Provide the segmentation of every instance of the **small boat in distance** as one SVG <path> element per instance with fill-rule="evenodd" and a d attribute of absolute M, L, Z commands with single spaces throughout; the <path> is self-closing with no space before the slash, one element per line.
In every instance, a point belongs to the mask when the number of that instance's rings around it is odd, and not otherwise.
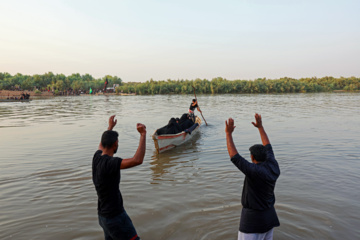
<path fill-rule="evenodd" d="M 0 102 L 29 102 L 32 100 L 30 99 L 0 99 Z"/>
<path fill-rule="evenodd" d="M 187 132 L 186 130 L 176 134 L 168 134 L 158 135 L 156 130 L 152 136 L 152 137 L 154 141 L 155 147 L 158 154 L 170 149 L 171 149 L 184 143 L 191 139 L 197 132 L 199 132 L 200 127 L 201 123 L 201 120 L 197 115 L 195 119 L 195 123 L 199 124 L 195 127 L 195 129 L 191 131 L 191 133 Z"/>

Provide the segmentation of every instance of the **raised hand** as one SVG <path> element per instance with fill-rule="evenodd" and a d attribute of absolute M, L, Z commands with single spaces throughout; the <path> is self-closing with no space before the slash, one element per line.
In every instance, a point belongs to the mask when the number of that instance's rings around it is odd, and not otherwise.
<path fill-rule="evenodd" d="M 234 127 L 234 120 L 231 118 L 229 118 L 228 121 L 225 121 L 225 126 L 226 124 L 225 131 L 226 133 L 230 133 L 231 134 L 234 130 L 236 127 L 235 125 Z"/>
<path fill-rule="evenodd" d="M 117 120 L 114 120 L 115 116 L 116 115 L 112 115 L 109 119 L 109 125 L 108 130 L 112 130 L 115 126 L 117 124 Z"/>
<path fill-rule="evenodd" d="M 137 127 L 137 131 L 142 135 L 146 134 L 146 126 L 144 124 L 138 123 L 137 122 L 137 126 L 135 127 Z"/>
<path fill-rule="evenodd" d="M 255 117 L 256 123 L 252 122 L 253 125 L 257 128 L 263 128 L 262 123 L 261 115 L 257 113 L 256 112 Z"/>

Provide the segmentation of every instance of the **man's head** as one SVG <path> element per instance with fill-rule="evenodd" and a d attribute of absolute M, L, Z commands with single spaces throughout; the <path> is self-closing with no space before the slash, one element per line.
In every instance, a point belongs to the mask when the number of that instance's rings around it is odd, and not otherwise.
<path fill-rule="evenodd" d="M 118 148 L 118 134 L 116 131 L 108 130 L 104 132 L 101 139 L 101 143 L 104 149 L 110 149 L 114 151 L 114 153 L 116 153 Z"/>
<path fill-rule="evenodd" d="M 251 155 L 252 161 L 255 163 L 264 162 L 266 159 L 266 154 L 265 147 L 263 145 L 259 144 L 255 144 L 249 148 Z M 256 162 L 253 161 L 255 160 Z"/>
<path fill-rule="evenodd" d="M 193 99 L 192 102 L 194 103 L 198 100 L 195 99 Z"/>

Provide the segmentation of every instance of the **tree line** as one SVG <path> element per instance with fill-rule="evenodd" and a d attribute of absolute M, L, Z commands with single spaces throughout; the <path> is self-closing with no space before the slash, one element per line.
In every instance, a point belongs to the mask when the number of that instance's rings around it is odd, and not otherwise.
<path fill-rule="evenodd" d="M 46 91 L 50 89 L 58 91 L 66 91 L 70 89 L 74 91 L 88 91 L 91 87 L 94 91 L 99 90 L 103 90 L 105 81 L 108 80 L 108 85 L 110 88 L 114 84 L 119 84 L 115 92 L 130 93 L 135 93 L 139 95 L 168 94 L 193 94 L 193 85 L 196 89 L 196 93 L 203 94 L 249 93 L 298 93 L 321 92 L 326 92 L 338 90 L 353 91 L 360 91 L 360 78 L 352 77 L 342 77 L 338 78 L 330 77 L 315 78 L 317 77 L 296 79 L 286 77 L 278 79 L 273 79 L 259 78 L 255 80 L 229 80 L 219 77 L 209 80 L 205 79 L 185 80 L 167 80 L 155 81 L 151 79 L 145 82 L 123 82 L 122 79 L 116 76 L 107 75 L 102 78 L 96 79 L 89 74 L 81 75 L 77 73 L 67 76 L 63 74 L 54 74 L 50 72 L 40 75 L 23 75 L 19 73 L 15 75 L 0 72 L 0 90 L 36 90 Z"/>
<path fill-rule="evenodd" d="M 37 89 L 35 90 L 46 91 L 50 90 L 53 91 L 87 91 L 91 88 L 95 90 L 98 89 L 103 90 L 105 81 L 108 80 L 108 86 L 113 86 L 113 84 L 122 84 L 122 79 L 116 76 L 107 75 L 102 78 L 98 79 L 94 78 L 89 74 L 81 75 L 78 73 L 73 74 L 69 76 L 65 76 L 64 74 L 54 74 L 50 72 L 40 75 L 36 74 L 31 76 L 18 73 L 13 76 L 8 73 L 0 73 L 0 90 L 27 90 L 31 91 Z"/>
<path fill-rule="evenodd" d="M 299 93 L 322 92 L 326 92 L 338 90 L 353 91 L 360 91 L 360 78 L 352 77 L 347 78 L 343 77 L 337 78 L 331 77 L 315 78 L 317 77 L 296 79 L 286 77 L 278 79 L 272 79 L 261 78 L 254 80 L 228 80 L 220 77 L 209 80 L 205 79 L 187 80 L 174 80 L 158 81 L 150 80 L 144 83 L 132 82 L 124 83 L 116 89 L 117 92 L 130 93 L 135 93 L 141 95 L 164 94 L 193 94 L 193 85 L 196 89 L 196 93 L 203 94 L 215 94 L 238 93 Z"/>

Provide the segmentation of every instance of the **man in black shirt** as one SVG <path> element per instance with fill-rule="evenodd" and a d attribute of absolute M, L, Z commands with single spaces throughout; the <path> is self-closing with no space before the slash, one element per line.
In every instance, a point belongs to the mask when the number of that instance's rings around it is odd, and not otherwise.
<path fill-rule="evenodd" d="M 139 123 L 137 125 L 137 130 L 140 134 L 140 140 L 138 148 L 135 154 L 132 158 L 124 159 L 112 156 L 117 152 L 118 146 L 118 133 L 112 130 L 116 124 L 115 115 L 114 115 L 109 118 L 109 125 L 108 130 L 103 133 L 98 149 L 94 155 L 92 165 L 92 177 L 98 197 L 98 217 L 100 226 L 103 228 L 105 240 L 119 239 L 120 240 L 138 240 L 139 238 L 131 220 L 124 209 L 122 196 L 119 188 L 120 180 L 120 169 L 130 168 L 142 164 L 145 155 L 146 133 L 146 126 Z"/>
<path fill-rule="evenodd" d="M 235 130 L 234 121 L 231 117 L 226 123 L 225 133 L 226 132 L 227 147 L 231 160 L 236 167 L 245 174 L 245 178 L 243 187 L 241 203 L 243 207 L 240 220 L 238 239 L 245 240 L 255 239 L 258 240 L 269 240 L 273 239 L 273 228 L 280 225 L 274 206 L 275 200 L 274 190 L 276 181 L 280 174 L 279 166 L 274 156 L 273 150 L 267 135 L 262 125 L 261 115 L 255 114 L 256 123 L 252 123 L 259 131 L 263 145 L 257 144 L 249 148 L 253 164 L 249 162 L 239 155 L 233 142 L 232 133 Z"/>

